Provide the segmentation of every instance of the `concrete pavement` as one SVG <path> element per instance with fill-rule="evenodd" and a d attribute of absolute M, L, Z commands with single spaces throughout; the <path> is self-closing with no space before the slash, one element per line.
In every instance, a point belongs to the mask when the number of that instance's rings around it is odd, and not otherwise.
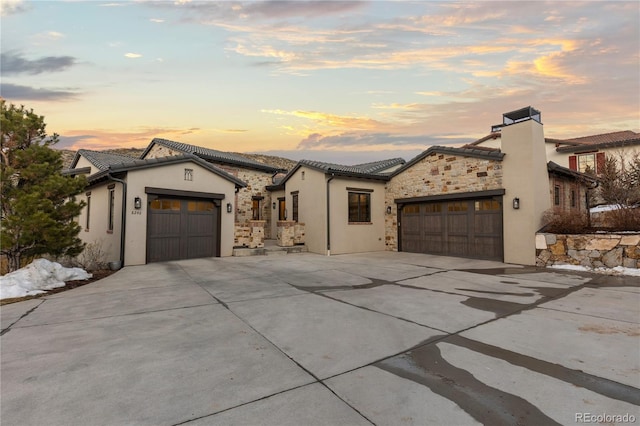
<path fill-rule="evenodd" d="M 221 425 L 273 425 L 576 424 L 587 418 L 620 425 L 625 414 L 640 422 L 640 279 L 520 267 L 493 262 L 404 253 L 378 252 L 327 257 L 307 253 L 276 256 L 200 259 L 128 267 L 100 281 L 73 290 L 1 307 L 0 421 L 5 425 Z"/>

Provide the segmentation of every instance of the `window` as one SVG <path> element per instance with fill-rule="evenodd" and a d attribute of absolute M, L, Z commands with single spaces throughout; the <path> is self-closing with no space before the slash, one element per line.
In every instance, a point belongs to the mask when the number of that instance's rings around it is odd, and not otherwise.
<path fill-rule="evenodd" d="M 448 211 L 451 212 L 467 211 L 468 209 L 468 203 L 465 201 L 460 201 L 458 202 L 449 202 L 448 205 Z"/>
<path fill-rule="evenodd" d="M 371 222 L 371 210 L 370 193 L 364 193 L 348 192 L 348 222 Z"/>
<path fill-rule="evenodd" d="M 252 199 L 252 219 L 255 220 L 260 220 L 260 199 L 256 198 Z"/>
<path fill-rule="evenodd" d="M 431 203 L 425 205 L 425 212 L 428 213 L 440 213 L 442 210 L 442 204 L 440 203 Z"/>
<path fill-rule="evenodd" d="M 87 208 L 86 213 L 86 220 L 85 229 L 88 230 L 90 229 L 90 218 L 91 198 L 91 193 L 87 193 L 86 195 L 87 199 L 87 203 L 86 208 Z"/>
<path fill-rule="evenodd" d="M 407 205 L 403 207 L 403 213 L 408 214 L 419 214 L 420 212 L 420 206 L 416 204 L 412 204 L 414 205 Z"/>
<path fill-rule="evenodd" d="M 184 180 L 187 181 L 193 181 L 193 169 L 187 168 L 185 168 L 184 171 Z"/>
<path fill-rule="evenodd" d="M 299 202 L 298 193 L 292 193 L 292 220 L 296 222 L 298 222 L 299 218 L 298 213 L 299 206 Z"/>
<path fill-rule="evenodd" d="M 560 204 L 560 187 L 559 185 L 555 185 L 554 188 L 554 205 L 559 206 Z"/>
<path fill-rule="evenodd" d="M 571 192 L 571 207 L 574 208 L 576 207 L 576 193 L 575 189 L 572 189 Z"/>
<path fill-rule="evenodd" d="M 498 201 L 494 200 L 484 200 L 480 201 L 475 201 L 475 211 L 497 210 L 500 210 L 500 204 Z"/>
<path fill-rule="evenodd" d="M 282 221 L 287 219 L 286 218 L 286 209 L 285 198 L 278 198 L 278 203 L 279 209 L 278 220 Z"/>
<path fill-rule="evenodd" d="M 193 212 L 197 212 L 195 211 L 202 212 L 213 211 L 214 209 L 214 203 L 211 201 L 188 201 L 187 204 L 187 210 Z"/>
<path fill-rule="evenodd" d="M 585 154 L 577 156 L 578 167 L 578 171 L 583 173 L 592 172 L 596 172 L 596 161 L 595 154 Z"/>
<path fill-rule="evenodd" d="M 159 199 L 155 199 L 150 204 L 150 208 L 153 210 L 167 210 L 180 211 L 180 200 Z"/>
<path fill-rule="evenodd" d="M 109 204 L 108 209 L 109 207 L 108 228 L 108 232 L 112 232 L 114 228 L 114 224 L 115 202 L 115 189 L 109 189 Z"/>

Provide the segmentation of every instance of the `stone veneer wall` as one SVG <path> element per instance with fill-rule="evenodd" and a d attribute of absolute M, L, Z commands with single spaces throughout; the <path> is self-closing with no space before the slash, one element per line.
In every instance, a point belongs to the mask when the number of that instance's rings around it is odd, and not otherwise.
<path fill-rule="evenodd" d="M 591 268 L 607 267 L 612 268 L 619 266 L 630 268 L 640 268 L 640 234 L 591 234 L 571 235 L 540 233 L 536 235 L 536 250 L 537 258 L 536 265 L 540 267 L 550 266 L 556 264 L 564 264 L 579 265 Z"/>
<path fill-rule="evenodd" d="M 397 251 L 397 207 L 393 200 L 400 198 L 406 198 L 490 190 L 502 188 L 502 166 L 500 161 L 433 153 L 393 178 L 385 187 L 385 208 L 390 205 L 392 213 L 385 215 L 385 245 L 387 250 Z"/>
<path fill-rule="evenodd" d="M 264 248 L 265 228 L 265 221 L 259 220 L 253 221 L 253 220 L 243 224 L 236 223 L 235 226 L 234 245 L 237 247 L 260 248 Z"/>

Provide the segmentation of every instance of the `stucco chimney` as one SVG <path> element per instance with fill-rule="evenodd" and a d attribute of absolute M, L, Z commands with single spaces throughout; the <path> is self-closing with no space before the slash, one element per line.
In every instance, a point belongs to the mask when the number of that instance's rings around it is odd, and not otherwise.
<path fill-rule="evenodd" d="M 536 261 L 535 235 L 542 225 L 542 216 L 551 206 L 549 192 L 549 181 L 543 128 L 540 112 L 529 106 L 518 110 L 503 114 L 503 125 L 501 129 L 501 149 L 505 155 L 503 161 L 503 184 L 505 189 L 503 218 L 504 242 L 504 262 L 534 266 Z M 518 200 L 517 209 L 514 199 Z"/>

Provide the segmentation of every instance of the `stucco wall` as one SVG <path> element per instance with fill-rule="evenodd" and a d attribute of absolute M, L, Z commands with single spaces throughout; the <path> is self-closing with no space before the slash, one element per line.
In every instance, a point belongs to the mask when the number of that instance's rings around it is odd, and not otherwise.
<path fill-rule="evenodd" d="M 99 172 L 100 170 L 96 167 L 84 157 L 80 156 L 77 163 L 75 167 L 75 169 L 85 168 L 86 167 L 90 167 L 91 170 L 89 174 L 93 174 Z"/>
<path fill-rule="evenodd" d="M 115 183 L 114 189 L 115 193 L 114 222 L 114 227 L 113 232 L 108 231 L 109 209 L 109 186 L 115 182 L 107 182 L 96 187 L 90 188 L 82 194 L 76 197 L 80 200 L 87 202 L 87 193 L 90 193 L 91 203 L 83 209 L 78 219 L 78 222 L 82 228 L 79 235 L 82 241 L 88 244 L 96 244 L 104 254 L 104 259 L 95 259 L 104 262 L 108 262 L 120 260 L 120 235 L 122 188 L 121 183 Z M 90 217 L 89 228 L 86 227 L 87 212 L 90 207 Z"/>
<path fill-rule="evenodd" d="M 299 203 L 299 215 L 298 222 L 305 223 L 306 243 L 309 252 L 321 254 L 326 254 L 326 181 L 324 173 L 302 166 L 286 181 L 286 202 L 288 213 L 288 220 L 293 220 L 293 215 L 292 192 L 299 191 L 298 195 Z"/>
<path fill-rule="evenodd" d="M 543 213 L 551 207 L 549 192 L 550 187 L 545 148 L 545 144 L 542 124 L 533 120 L 529 120 L 507 126 L 502 128 L 502 151 L 505 155 L 503 161 L 503 184 L 505 191 L 503 217 L 504 243 L 504 262 L 509 263 L 528 265 L 534 265 L 536 261 L 535 244 L 535 234 L 541 228 Z M 512 208 L 513 198 L 519 198 L 520 209 Z"/>
<path fill-rule="evenodd" d="M 220 212 L 221 218 L 221 239 L 220 256 L 231 256 L 234 244 L 234 215 L 226 212 L 226 203 L 233 199 L 235 191 L 235 185 L 231 182 L 210 172 L 195 163 L 188 162 L 132 171 L 128 172 L 127 181 L 128 185 L 127 204 L 125 265 L 137 265 L 144 264 L 146 260 L 146 231 L 148 200 L 144 187 L 154 187 L 158 188 L 200 192 L 219 193 L 226 195 L 221 204 Z M 189 181 L 184 179 L 184 168 L 193 169 L 193 180 Z M 141 210 L 133 209 L 134 199 L 137 195 L 143 201 Z"/>
<path fill-rule="evenodd" d="M 391 214 L 385 214 L 385 249 L 396 251 L 398 247 L 397 242 L 397 206 L 394 201 L 396 199 L 438 195 L 443 194 L 460 193 L 482 191 L 502 188 L 502 166 L 500 161 L 436 153 L 433 153 L 394 177 L 386 185 L 384 209 L 391 205 Z"/>
<path fill-rule="evenodd" d="M 330 183 L 330 232 L 331 254 L 338 254 L 377 251 L 385 250 L 385 216 L 384 212 L 385 184 L 381 182 L 336 178 Z M 371 212 L 371 222 L 363 223 L 349 223 L 348 218 L 348 192 L 358 192 L 358 189 L 370 190 Z M 356 188 L 351 191 L 347 188 Z"/>

